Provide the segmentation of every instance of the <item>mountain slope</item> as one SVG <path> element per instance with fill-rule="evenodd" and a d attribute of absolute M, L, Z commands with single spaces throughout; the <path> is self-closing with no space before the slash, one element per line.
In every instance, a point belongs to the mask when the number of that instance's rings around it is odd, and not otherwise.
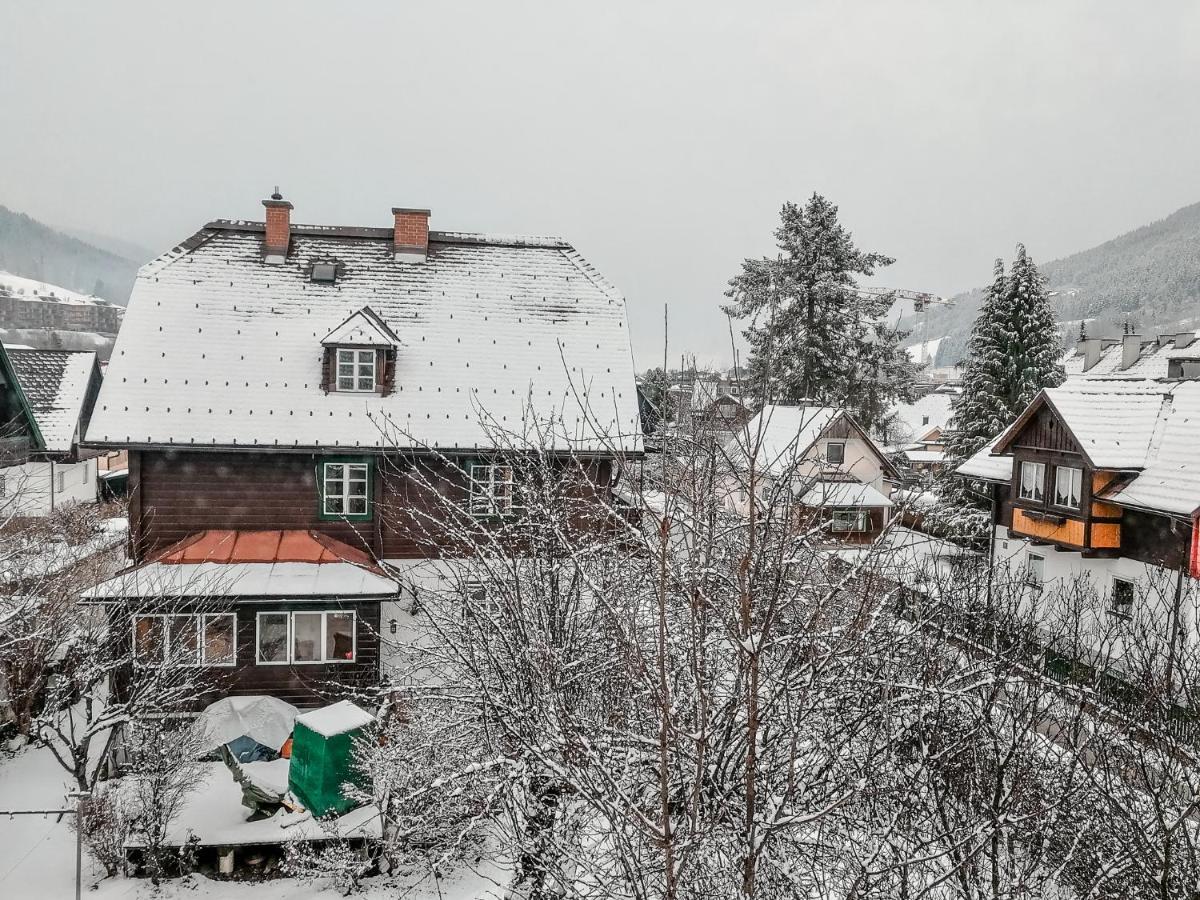
<path fill-rule="evenodd" d="M 0 206 L 0 269 L 41 281 L 50 282 L 86 294 L 93 294 L 121 304 L 127 302 L 140 262 L 99 248 L 49 227 L 25 215 Z"/>
<path fill-rule="evenodd" d="M 1200 327 L 1200 202 L 1183 208 L 1164 218 L 1089 249 L 1060 259 L 1038 264 L 1050 290 L 1056 292 L 1051 301 L 1064 328 L 1068 343 L 1075 341 L 1081 319 L 1088 319 L 1088 333 L 1094 336 L 1119 334 L 1126 321 L 1143 334 Z M 954 297 L 957 305 L 948 309 L 935 308 L 929 315 L 928 334 L 947 336 L 938 349 L 938 365 L 949 365 L 962 357 L 970 330 L 982 300 L 981 288 Z M 905 326 L 912 328 L 917 324 L 910 319 Z"/>

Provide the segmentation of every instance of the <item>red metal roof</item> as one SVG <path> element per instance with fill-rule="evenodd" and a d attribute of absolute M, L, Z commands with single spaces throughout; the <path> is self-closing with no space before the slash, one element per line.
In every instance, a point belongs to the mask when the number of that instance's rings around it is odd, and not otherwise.
<path fill-rule="evenodd" d="M 280 530 L 258 531 L 208 530 L 191 536 L 161 551 L 152 561 L 171 564 L 208 562 L 223 563 L 271 563 L 282 562 L 327 563 L 346 562 L 376 570 L 368 553 L 325 535 L 308 530 Z"/>

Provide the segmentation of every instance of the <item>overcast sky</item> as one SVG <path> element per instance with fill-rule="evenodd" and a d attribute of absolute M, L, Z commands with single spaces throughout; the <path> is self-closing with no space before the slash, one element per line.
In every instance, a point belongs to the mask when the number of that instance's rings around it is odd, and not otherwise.
<path fill-rule="evenodd" d="M 260 201 L 278 182 L 302 223 L 389 225 L 392 205 L 429 206 L 433 228 L 564 235 L 616 283 L 628 299 L 638 367 L 662 358 L 662 305 L 670 305 L 672 358 L 686 348 L 704 361 L 729 357 L 728 328 L 719 310 L 725 285 L 745 256 L 769 252 L 779 205 L 820 191 L 836 202 L 861 246 L 898 257 L 877 283 L 949 294 L 988 281 L 992 259 L 1021 239 L 1039 261 L 1088 247 L 1200 199 L 1200 3 L 1059 2 L 628 3 L 213 2 L 79 3 L 0 1 L 0 203 L 53 224 L 110 234 L 161 251 L 213 218 L 261 218 Z"/>

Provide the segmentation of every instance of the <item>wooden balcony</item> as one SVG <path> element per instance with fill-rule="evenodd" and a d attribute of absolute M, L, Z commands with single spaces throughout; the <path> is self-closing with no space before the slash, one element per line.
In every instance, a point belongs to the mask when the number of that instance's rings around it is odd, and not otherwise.
<path fill-rule="evenodd" d="M 1080 550 L 1118 550 L 1121 545 L 1121 522 L 1099 521 L 1013 507 L 1012 530 L 1014 534 L 1061 545 L 1068 548 Z M 1093 506 L 1108 506 L 1108 504 L 1093 504 Z M 1119 509 L 1116 514 L 1119 518 Z"/>

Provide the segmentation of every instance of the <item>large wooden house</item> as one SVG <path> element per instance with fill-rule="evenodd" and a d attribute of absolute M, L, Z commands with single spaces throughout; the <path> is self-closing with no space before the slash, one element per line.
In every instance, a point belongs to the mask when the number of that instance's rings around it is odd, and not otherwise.
<path fill-rule="evenodd" d="M 428 231 L 429 211 L 396 208 L 392 228 L 293 226 L 290 204 L 277 196 L 264 202 L 266 222 L 215 221 L 146 267 L 139 274 L 87 438 L 92 448 L 129 450 L 131 569 L 92 591 L 92 599 L 109 605 L 116 635 L 132 641 L 139 665 L 161 665 L 183 642 L 188 662 L 211 670 L 211 694 L 270 694 L 305 707 L 344 690 L 371 689 L 384 675 L 387 635 L 412 611 L 416 562 L 471 552 L 458 544 L 440 542 L 429 524 L 449 500 L 483 523 L 511 516 L 519 504 L 519 478 L 499 450 L 527 445 L 578 465 L 595 497 L 606 498 L 620 457 L 641 452 L 637 402 L 624 300 L 566 241 Z"/>
<path fill-rule="evenodd" d="M 1127 620 L 1152 604 L 1154 614 L 1173 614 L 1182 626 L 1186 611 L 1178 604 L 1190 602 L 1200 570 L 1197 522 L 1200 504 L 1200 383 L 1188 380 L 1069 379 L 1063 386 L 1043 391 L 1005 432 L 957 469 L 959 475 L 991 485 L 995 560 L 1024 572 L 1034 590 L 1085 579 L 1101 599 L 1090 612 L 1102 626 L 1105 619 Z"/>

